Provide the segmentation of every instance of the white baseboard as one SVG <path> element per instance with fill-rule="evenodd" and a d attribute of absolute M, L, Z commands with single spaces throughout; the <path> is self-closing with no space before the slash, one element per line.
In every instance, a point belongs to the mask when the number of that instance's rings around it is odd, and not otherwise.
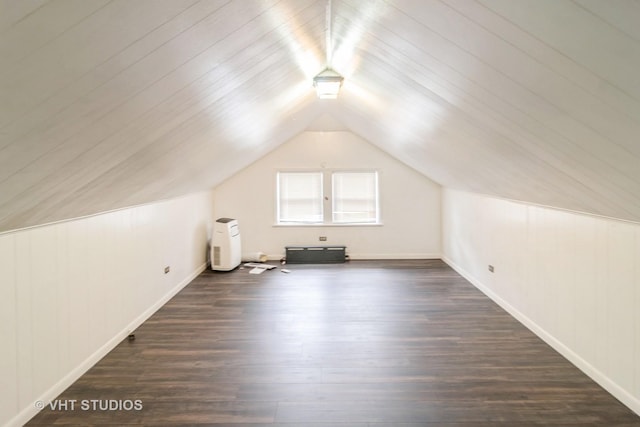
<path fill-rule="evenodd" d="M 443 255 L 432 253 L 393 253 L 389 254 L 385 253 L 348 253 L 349 259 L 352 260 L 403 260 L 410 259 L 414 260 L 425 259 L 441 259 Z M 273 254 L 268 256 L 268 260 L 273 261 L 279 261 L 286 257 L 282 254 Z"/>
<path fill-rule="evenodd" d="M 636 398 L 630 393 L 612 380 L 552 335 L 514 307 L 501 297 L 479 281 L 464 269 L 445 256 L 441 259 L 492 300 L 554 349 L 602 387 L 637 414 L 640 415 L 640 400 Z"/>
<path fill-rule="evenodd" d="M 432 259 L 440 259 L 442 254 L 422 253 L 395 253 L 391 254 L 369 253 L 348 253 L 350 260 L 409 260 Z"/>
<path fill-rule="evenodd" d="M 35 407 L 38 402 L 45 402 L 45 407 L 58 396 L 119 344 L 124 339 L 155 313 L 159 309 L 202 272 L 206 269 L 206 263 L 200 266 L 192 273 L 178 284 L 142 313 L 121 331 L 104 344 L 80 364 L 61 379 L 48 390 L 24 408 L 4 426 L 9 427 L 21 427 L 37 414 L 42 408 Z"/>

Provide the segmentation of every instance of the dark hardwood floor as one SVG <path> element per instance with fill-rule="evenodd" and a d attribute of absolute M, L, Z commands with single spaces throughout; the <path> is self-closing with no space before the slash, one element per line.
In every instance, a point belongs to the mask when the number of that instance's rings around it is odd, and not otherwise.
<path fill-rule="evenodd" d="M 640 426 L 640 418 L 611 396 L 442 262 L 436 261 L 357 261 L 333 265 L 290 265 L 290 275 L 275 270 L 252 276 L 247 268 L 227 273 L 204 272 L 136 331 L 136 341 L 124 341 L 57 399 L 77 402 L 74 410 L 44 410 L 27 425 L 192 425 L 357 427 L 390 426 Z M 141 410 L 92 410 L 92 401 L 140 401 Z M 89 409 L 79 407 L 84 399 Z"/>

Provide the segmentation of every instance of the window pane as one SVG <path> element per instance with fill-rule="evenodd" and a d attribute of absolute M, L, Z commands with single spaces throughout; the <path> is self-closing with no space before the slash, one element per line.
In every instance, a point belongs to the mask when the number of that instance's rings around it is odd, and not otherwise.
<path fill-rule="evenodd" d="M 378 203 L 377 172 L 337 172 L 332 174 L 333 192 L 333 222 L 340 223 L 373 223 L 378 222 Z"/>
<path fill-rule="evenodd" d="M 323 219 L 322 188 L 322 173 L 318 172 L 280 172 L 278 175 L 278 223 L 298 222 L 313 223 L 322 223 Z"/>

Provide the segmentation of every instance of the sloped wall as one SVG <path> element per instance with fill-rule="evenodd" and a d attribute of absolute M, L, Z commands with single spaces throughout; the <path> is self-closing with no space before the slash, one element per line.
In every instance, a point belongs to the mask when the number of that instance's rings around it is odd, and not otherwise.
<path fill-rule="evenodd" d="M 1 333 L 0 370 L 0 425 L 21 425 L 37 413 L 35 402 L 53 399 L 166 302 L 206 266 L 206 247 L 212 221 L 212 194 L 208 192 L 166 201 L 26 230 L 0 235 L 0 329 Z M 165 266 L 170 266 L 170 273 L 164 274 Z"/>
<path fill-rule="evenodd" d="M 440 197 L 441 187 L 421 174 L 401 163 L 360 137 L 345 131 L 324 132 L 306 131 L 294 138 L 215 188 L 215 217 L 229 217 L 238 219 L 241 232 L 243 253 L 263 252 L 275 260 L 283 257 L 285 245 L 343 244 L 347 246 L 347 251 L 352 259 L 413 258 L 440 258 L 441 250 Z M 280 169 L 320 169 L 324 168 L 349 169 L 371 168 L 379 170 L 380 204 L 383 225 L 375 226 L 276 226 L 276 172 Z M 319 242 L 319 236 L 327 236 L 327 242 Z"/>
<path fill-rule="evenodd" d="M 443 250 L 448 263 L 548 343 L 634 411 L 640 415 L 640 284 L 640 224 L 562 211 L 445 189 L 443 193 Z M 494 273 L 489 272 L 488 265 L 494 266 Z"/>

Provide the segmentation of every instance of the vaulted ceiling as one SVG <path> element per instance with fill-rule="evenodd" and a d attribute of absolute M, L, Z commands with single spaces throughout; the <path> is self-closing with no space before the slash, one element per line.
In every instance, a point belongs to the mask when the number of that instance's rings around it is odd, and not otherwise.
<path fill-rule="evenodd" d="M 640 222 L 640 1 L 628 0 L 224 0 L 16 0 L 3 2 L 0 11 L 0 231 L 4 231 L 164 199 L 212 187 L 312 125 L 337 122 L 444 186 Z M 338 100 L 316 100 L 311 81 L 328 64 L 346 78 Z"/>

